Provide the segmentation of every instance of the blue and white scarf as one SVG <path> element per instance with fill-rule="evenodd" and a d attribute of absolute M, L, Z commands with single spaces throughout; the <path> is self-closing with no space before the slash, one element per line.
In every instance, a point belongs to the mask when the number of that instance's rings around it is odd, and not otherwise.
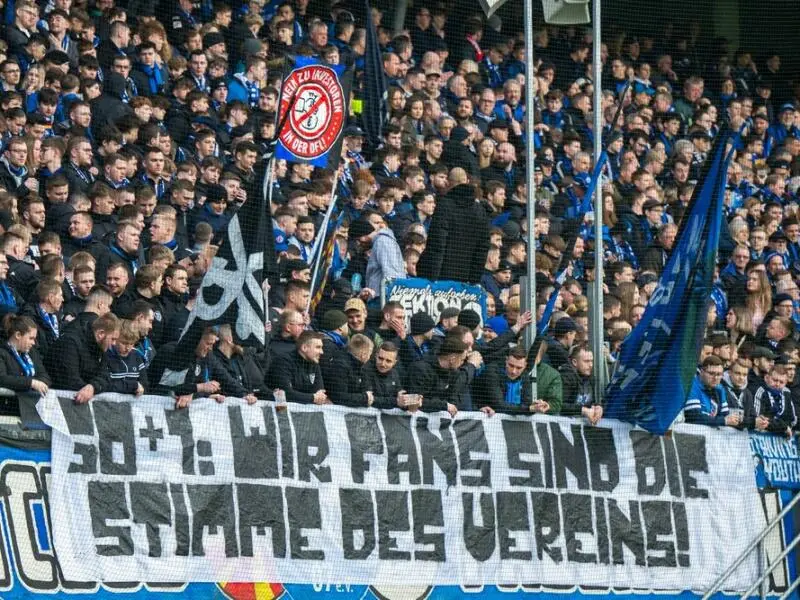
<path fill-rule="evenodd" d="M 33 362 L 28 353 L 19 353 L 13 345 L 8 344 L 12 354 L 22 369 L 26 377 L 31 377 L 35 376 L 36 372 Z"/>
<path fill-rule="evenodd" d="M 252 82 L 247 79 L 243 73 L 238 73 L 233 77 L 244 86 L 248 94 L 248 103 L 251 108 L 257 108 L 260 96 L 260 90 L 258 85 L 256 82 Z"/>

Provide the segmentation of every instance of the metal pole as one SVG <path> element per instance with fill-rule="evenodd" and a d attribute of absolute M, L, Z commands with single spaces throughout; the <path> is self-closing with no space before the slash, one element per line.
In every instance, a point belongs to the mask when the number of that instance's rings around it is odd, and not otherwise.
<path fill-rule="evenodd" d="M 722 585 L 727 579 L 747 558 L 750 554 L 767 536 L 775 527 L 781 523 L 783 519 L 800 501 L 800 494 L 796 494 L 791 500 L 781 511 L 761 532 L 747 547 L 739 556 L 715 581 L 704 595 L 701 600 L 710 600 L 711 596 L 721 589 Z"/>
<path fill-rule="evenodd" d="M 408 4 L 408 0 L 400 0 L 396 3 L 393 24 L 393 30 L 395 34 L 398 34 L 404 30 L 405 26 L 405 22 Z"/>
<path fill-rule="evenodd" d="M 607 375 L 604 348 L 603 297 L 603 222 L 603 206 L 602 175 L 598 174 L 598 181 L 595 187 L 594 209 L 595 255 L 595 268 L 594 295 L 591 340 L 594 359 L 593 370 L 595 384 L 594 395 L 595 402 L 601 402 L 605 387 Z M 601 0 L 593 0 L 593 81 L 594 103 L 593 127 L 594 139 L 594 162 L 598 163 L 602 150 L 603 119 L 602 110 L 602 75 L 601 52 Z"/>
<path fill-rule="evenodd" d="M 759 588 L 759 593 L 761 600 L 765 600 L 766 596 L 765 573 L 764 574 L 765 566 L 765 560 L 764 543 L 763 541 L 758 544 L 757 550 L 759 579 L 760 577 L 761 581 Z M 766 573 L 767 579 L 771 570 Z"/>
<path fill-rule="evenodd" d="M 313 286 L 316 281 L 321 262 L 330 221 L 337 199 L 336 192 L 339 179 L 339 170 L 337 169 L 332 186 L 330 202 L 319 231 L 317 234 L 317 240 L 312 250 L 312 255 L 313 269 L 311 282 Z M 310 311 L 315 291 L 312 287 L 306 311 Z M 330 233 L 335 236 L 335 231 Z"/>
<path fill-rule="evenodd" d="M 530 348 L 535 337 L 537 308 L 536 300 L 535 255 L 536 244 L 535 233 L 535 209 L 536 195 L 534 179 L 535 157 L 534 123 L 535 97 L 533 89 L 534 71 L 533 28 L 533 0 L 523 0 L 524 14 L 525 70 L 526 102 L 525 106 L 526 122 L 526 174 L 527 184 L 526 188 L 527 228 L 527 250 L 528 304 L 534 317 L 532 325 L 526 329 L 525 347 Z M 535 402 L 538 397 L 536 377 L 531 380 L 531 401 Z"/>
<path fill-rule="evenodd" d="M 741 596 L 741 600 L 746 600 L 758 589 L 762 586 L 763 582 L 767 579 L 774 569 L 778 567 L 781 563 L 793 550 L 796 547 L 800 544 L 800 535 L 795 537 L 792 541 L 773 561 L 771 565 L 767 567 L 766 571 L 760 575 L 758 581 L 754 584 Z"/>

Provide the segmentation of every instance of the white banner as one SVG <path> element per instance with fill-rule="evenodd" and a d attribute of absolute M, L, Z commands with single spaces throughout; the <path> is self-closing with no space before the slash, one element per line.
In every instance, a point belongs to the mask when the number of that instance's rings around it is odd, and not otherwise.
<path fill-rule="evenodd" d="M 487 417 L 481 413 L 462 413 L 453 421 L 446 416 L 294 405 L 280 411 L 267 402 L 249 406 L 240 400 L 196 400 L 188 409 L 176 410 L 170 398 L 102 396 L 81 407 L 51 393 L 38 406 L 42 418 L 53 427 L 51 504 L 55 546 L 65 576 L 74 581 L 265 581 L 391 585 L 575 584 L 655 590 L 706 589 L 764 526 L 746 434 L 684 424 L 662 439 L 615 421 L 591 427 L 576 419 Z M 725 588 L 741 590 L 755 580 L 757 567 L 754 555 L 737 570 Z"/>

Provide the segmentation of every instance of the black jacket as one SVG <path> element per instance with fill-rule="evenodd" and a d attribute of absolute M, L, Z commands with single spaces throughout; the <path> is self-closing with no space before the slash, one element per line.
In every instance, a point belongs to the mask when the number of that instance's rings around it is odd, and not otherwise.
<path fill-rule="evenodd" d="M 92 236 L 106 246 L 114 240 L 118 224 L 117 216 L 113 214 L 108 215 L 104 214 L 91 213 L 93 223 Z"/>
<path fill-rule="evenodd" d="M 583 407 L 591 407 L 598 404 L 593 397 L 593 391 L 594 383 L 592 377 L 583 377 L 579 375 L 571 363 L 567 362 L 558 370 L 562 378 L 563 390 L 563 401 L 560 414 L 566 416 L 581 416 Z"/>
<path fill-rule="evenodd" d="M 78 240 L 70 237 L 62 238 L 62 253 L 66 262 L 76 253 L 80 251 L 86 251 L 94 257 L 96 262 L 105 261 L 104 256 L 108 251 L 108 247 L 90 235 L 90 237 Z M 99 277 L 101 272 L 97 271 Z"/>
<path fill-rule="evenodd" d="M 108 251 L 98 261 L 96 267 L 97 279 L 104 282 L 109 265 L 122 264 L 128 272 L 129 280 L 129 287 L 132 288 L 134 284 L 134 280 L 135 272 L 141 264 L 139 251 L 133 254 L 126 252 L 118 247 L 115 241 L 108 246 Z"/>
<path fill-rule="evenodd" d="M 408 393 L 419 394 L 423 396 L 422 410 L 430 412 L 447 410 L 447 403 L 456 405 L 459 409 L 463 408 L 463 399 L 468 390 L 475 369 L 470 365 L 466 368 L 455 370 L 442 369 L 437 360 L 432 361 L 423 360 L 414 362 L 407 377 Z"/>
<path fill-rule="evenodd" d="M 21 392 L 31 391 L 31 383 L 34 378 L 50 385 L 51 380 L 46 369 L 41 360 L 40 356 L 35 347 L 30 350 L 29 357 L 33 363 L 35 372 L 32 377 L 26 375 L 20 363 L 16 358 L 8 344 L 0 344 L 0 387 L 7 388 L 14 391 Z"/>
<path fill-rule="evenodd" d="M 378 371 L 375 364 L 371 359 L 362 369 L 362 391 L 373 391 L 374 401 L 372 407 L 379 409 L 389 409 L 397 407 L 397 394 L 402 389 L 401 377 L 396 367 L 384 375 Z"/>
<path fill-rule="evenodd" d="M 79 194 L 86 195 L 90 186 L 94 181 L 94 176 L 86 169 L 80 169 L 71 162 L 67 162 L 63 167 L 62 172 L 67 179 L 69 186 L 70 195 Z"/>
<path fill-rule="evenodd" d="M 280 355 L 289 354 L 296 349 L 296 340 L 292 338 L 283 338 L 274 328 L 273 331 L 274 337 L 270 337 L 269 348 L 269 352 L 273 359 Z"/>
<path fill-rule="evenodd" d="M 518 405 L 507 402 L 505 397 L 507 386 L 513 382 L 507 378 L 505 371 L 505 364 L 501 363 L 487 366 L 475 380 L 473 387 L 473 398 L 476 408 L 488 406 L 499 412 L 514 414 L 530 414 L 531 394 L 530 380 L 524 372 L 519 381 L 521 385 L 520 396 L 522 402 Z"/>
<path fill-rule="evenodd" d="M 367 394 L 363 387 L 362 364 L 346 349 L 329 350 L 330 346 L 326 345 L 321 363 L 321 369 L 326 391 L 330 400 L 335 404 L 356 407 L 368 407 Z"/>
<path fill-rule="evenodd" d="M 104 93 L 90 101 L 92 117 L 91 125 L 95 135 L 105 124 L 112 123 L 127 115 L 133 114 L 133 110 L 122 99 L 127 87 L 127 81 L 123 76 L 115 72 L 108 70 L 104 73 Z"/>
<path fill-rule="evenodd" d="M 138 290 L 132 289 L 129 294 L 123 294 L 115 305 L 114 311 L 119 317 L 128 319 L 132 318 L 133 306 L 136 301 L 143 301 L 148 303 L 152 308 L 154 313 L 153 326 L 150 336 L 156 346 L 160 346 L 163 337 L 164 325 L 164 310 L 163 305 L 159 296 L 151 298 L 146 297 L 140 294 Z"/>
<path fill-rule="evenodd" d="M 31 264 L 8 255 L 6 255 L 9 265 L 9 269 L 6 280 L 8 284 L 24 299 L 30 298 L 34 292 L 36 287 L 40 280 L 40 275 Z"/>
<path fill-rule="evenodd" d="M 178 313 L 185 308 L 185 301 L 184 297 L 171 292 L 165 285 L 162 289 L 159 299 L 162 319 L 161 338 L 154 338 L 154 342 L 157 346 L 170 341 L 165 339 L 164 329 L 173 317 Z"/>
<path fill-rule="evenodd" d="M 431 221 L 426 249 L 420 258 L 417 268 L 418 276 L 433 280 L 450 280 L 476 284 L 480 282 L 489 248 L 489 222 L 484 211 L 475 200 L 474 188 L 466 183 L 455 187 L 439 203 Z"/>
<path fill-rule="evenodd" d="M 546 354 L 546 362 L 556 370 L 560 370 L 562 366 L 568 364 L 569 360 L 569 348 L 565 347 L 562 343 L 550 337 L 547 342 L 548 342 Z"/>
<path fill-rule="evenodd" d="M 27 187 L 24 185 L 24 181 L 28 179 L 29 175 L 27 173 L 18 178 L 13 175 L 6 164 L 2 161 L 0 161 L 0 185 L 9 192 L 16 195 L 20 200 L 28 195 L 29 191 Z"/>
<path fill-rule="evenodd" d="M 263 374 L 251 352 L 246 349 L 243 355 L 234 354 L 230 359 L 217 349 L 214 349 L 214 357 L 228 374 L 239 386 L 235 390 L 223 392 L 227 395 L 239 397 L 252 393 L 260 397 L 272 399 L 272 395 L 266 387 Z"/>
<path fill-rule="evenodd" d="M 313 395 L 318 391 L 324 389 L 323 378 L 319 364 L 308 361 L 295 350 L 288 354 L 276 356 L 270 368 L 269 380 L 271 388 L 285 390 L 287 401 L 308 404 L 313 403 Z"/>
<path fill-rule="evenodd" d="M 50 347 L 54 344 L 58 337 L 52 327 L 45 320 L 38 308 L 38 303 L 32 302 L 25 306 L 21 314 L 29 317 L 33 320 L 37 327 L 37 335 L 36 346 L 41 356 L 47 356 Z M 56 317 L 58 324 L 58 332 L 61 333 L 62 329 L 62 322 L 61 315 L 57 313 Z"/>
<path fill-rule="evenodd" d="M 146 392 L 148 388 L 146 368 L 143 356 L 134 348 L 127 356 L 122 356 L 113 348 L 104 354 L 100 372 L 91 382 L 96 394 L 107 392 L 130 394 L 135 394 L 140 383 Z"/>
<path fill-rule="evenodd" d="M 51 346 L 45 360 L 45 365 L 54 382 L 54 386 L 59 389 L 72 390 L 78 390 L 95 379 L 100 373 L 104 354 L 102 349 L 97 343 L 91 325 L 98 316 L 92 313 L 80 313 L 77 318 L 66 327 L 59 338 Z"/>
<path fill-rule="evenodd" d="M 199 357 L 192 355 L 187 363 L 186 357 L 178 354 L 177 342 L 171 342 L 160 349 L 150 368 L 149 377 L 151 388 L 154 393 L 165 394 L 173 393 L 178 396 L 197 393 L 197 385 L 215 380 L 221 385 L 221 394 L 235 396 L 242 396 L 242 387 L 229 374 L 216 358 L 213 352 L 209 352 L 205 357 Z M 177 376 L 169 377 L 168 370 L 173 372 Z M 176 374 L 183 374 L 182 378 Z"/>

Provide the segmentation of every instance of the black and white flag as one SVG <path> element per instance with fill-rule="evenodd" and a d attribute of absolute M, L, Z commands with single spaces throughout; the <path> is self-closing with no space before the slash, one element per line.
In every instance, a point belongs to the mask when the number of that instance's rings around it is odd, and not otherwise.
<path fill-rule="evenodd" d="M 230 324 L 238 344 L 263 348 L 266 342 L 265 324 L 267 307 L 265 290 L 272 250 L 271 238 L 272 232 L 270 211 L 265 205 L 264 194 L 248 194 L 248 199 L 233 216 L 223 234 L 219 249 L 202 281 L 196 300 L 178 343 L 176 358 L 184 357 L 188 365 L 205 328 L 216 325 Z"/>

